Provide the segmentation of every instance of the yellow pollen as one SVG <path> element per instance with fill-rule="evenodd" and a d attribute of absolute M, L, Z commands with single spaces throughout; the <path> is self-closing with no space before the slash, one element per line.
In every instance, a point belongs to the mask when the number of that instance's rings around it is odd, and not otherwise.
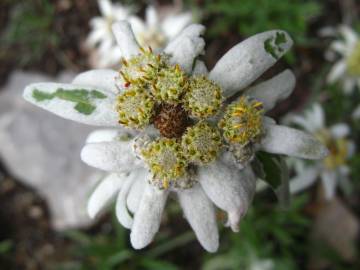
<path fill-rule="evenodd" d="M 153 182 L 157 182 L 155 184 L 163 189 L 167 189 L 171 183 L 184 176 L 186 172 L 187 162 L 182 153 L 180 144 L 174 139 L 160 138 L 152 142 L 147 145 L 146 148 L 142 149 L 141 153 L 145 161 L 148 165 L 153 176 Z"/>
<path fill-rule="evenodd" d="M 262 119 L 264 113 L 262 103 L 258 101 L 245 96 L 242 96 L 239 100 L 233 103 L 228 106 L 224 115 L 222 119 L 219 123 L 219 127 L 222 128 L 224 137 L 227 142 L 232 143 L 243 145 L 250 143 L 257 142 L 261 137 L 263 133 L 263 128 Z"/>
<path fill-rule="evenodd" d="M 316 135 L 316 136 L 320 141 L 326 145 L 329 150 L 329 155 L 323 160 L 324 164 L 325 167 L 330 170 L 333 170 L 347 163 L 349 145 L 349 141 L 347 139 L 343 138 L 333 138 L 327 130 L 320 130 Z"/>

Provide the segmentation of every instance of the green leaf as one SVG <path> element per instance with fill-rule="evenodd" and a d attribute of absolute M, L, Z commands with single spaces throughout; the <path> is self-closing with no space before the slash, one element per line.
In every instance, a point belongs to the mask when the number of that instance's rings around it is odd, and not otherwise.
<path fill-rule="evenodd" d="M 180 269 L 176 266 L 168 262 L 157 260 L 155 260 L 146 258 L 142 260 L 141 264 L 145 269 L 154 270 L 160 270 L 158 269 L 165 270 L 176 270 Z"/>
<path fill-rule="evenodd" d="M 75 107 L 74 107 L 77 111 L 86 115 L 89 115 L 97 108 L 93 105 L 81 102 L 80 102 L 78 103 L 77 103 Z"/>
<path fill-rule="evenodd" d="M 280 157 L 279 160 L 280 164 L 281 176 L 281 183 L 275 191 L 275 195 L 276 194 L 281 206 L 284 208 L 288 208 L 290 205 L 290 197 L 289 178 L 289 172 L 285 161 L 283 157 Z"/>
<path fill-rule="evenodd" d="M 101 99 L 105 99 L 107 96 L 100 92 L 96 90 L 92 90 L 91 93 L 92 97 L 94 98 Z"/>
<path fill-rule="evenodd" d="M 264 174 L 264 178 L 263 180 L 269 184 L 274 190 L 280 186 L 281 182 L 282 173 L 281 170 L 280 162 L 279 158 L 273 155 L 263 152 L 258 152 L 256 156 L 259 161 L 261 162 L 262 168 Z"/>
<path fill-rule="evenodd" d="M 78 230 L 70 230 L 63 232 L 64 236 L 65 236 L 73 241 L 82 245 L 90 245 L 91 243 L 91 237 L 85 233 L 82 232 Z"/>
<path fill-rule="evenodd" d="M 10 240 L 5 240 L 1 242 L 0 243 L 0 254 L 5 254 L 9 252 L 12 248 L 13 246 L 13 242 Z"/>
<path fill-rule="evenodd" d="M 258 152 L 255 161 L 251 164 L 257 176 L 262 179 L 270 185 L 274 191 L 282 207 L 287 208 L 290 203 L 289 178 L 289 174 L 288 169 L 283 157 L 277 155 L 273 155 L 263 152 Z"/>
<path fill-rule="evenodd" d="M 267 39 L 266 39 L 264 43 L 264 47 L 265 51 L 275 58 L 276 59 L 278 59 L 278 57 L 275 51 L 275 49 L 272 44 L 273 38 L 269 38 Z"/>
<path fill-rule="evenodd" d="M 271 55 L 276 59 L 278 59 L 280 55 L 279 54 L 284 50 L 279 46 L 281 45 L 285 43 L 286 43 L 286 38 L 285 34 L 280 32 L 276 32 L 276 36 L 275 37 L 271 37 L 265 40 L 264 43 L 264 47 L 265 51 L 269 53 Z"/>
<path fill-rule="evenodd" d="M 56 97 L 57 98 L 68 101 L 76 103 L 74 109 L 83 114 L 89 115 L 96 109 L 95 105 L 91 103 L 92 100 L 97 99 L 104 99 L 108 96 L 96 90 L 91 90 L 91 91 L 84 89 L 79 89 L 67 90 L 60 88 L 53 93 L 49 93 L 36 89 L 33 90 L 32 96 L 36 101 L 41 102 L 46 100 L 50 100 Z"/>
<path fill-rule="evenodd" d="M 118 252 L 113 255 L 108 257 L 106 260 L 106 265 L 110 266 L 109 267 L 109 268 L 113 268 L 120 264 L 121 263 L 129 259 L 133 256 L 133 252 L 129 250 L 123 250 L 119 252 Z"/>
<path fill-rule="evenodd" d="M 50 94 L 45 92 L 40 91 L 37 89 L 35 89 L 32 94 L 33 97 L 36 101 L 40 102 L 46 100 L 50 100 L 54 98 L 54 94 Z"/>

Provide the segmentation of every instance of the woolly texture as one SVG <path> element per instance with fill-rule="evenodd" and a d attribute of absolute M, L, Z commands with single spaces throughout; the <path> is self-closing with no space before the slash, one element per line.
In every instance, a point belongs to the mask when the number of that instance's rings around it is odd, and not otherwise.
<path fill-rule="evenodd" d="M 261 149 L 271 153 L 284 154 L 311 159 L 321 158 L 328 152 L 313 136 L 297 130 L 276 125 L 274 120 L 264 116 L 263 103 L 266 110 L 272 108 L 276 102 L 288 96 L 294 87 L 294 76 L 289 70 L 267 81 L 244 90 L 290 48 L 292 41 L 285 32 L 278 30 L 265 32 L 252 37 L 237 45 L 224 55 L 209 74 L 204 63 L 197 59 L 204 49 L 205 41 L 201 38 L 205 28 L 200 25 L 192 25 L 183 30 L 161 53 L 155 53 L 138 45 L 129 23 L 119 22 L 112 27 L 124 57 L 119 74 L 114 83 L 118 91 L 116 96 L 111 84 L 114 73 L 102 70 L 81 74 L 74 82 L 81 84 L 82 91 L 72 91 L 80 85 L 63 85 L 61 91 L 57 90 L 58 85 L 50 83 L 40 84 L 45 92 L 36 92 L 33 84 L 25 90 L 25 97 L 35 104 L 64 117 L 85 123 L 120 127 L 117 131 L 97 131 L 90 136 L 81 153 L 82 160 L 92 166 L 111 172 L 124 172 L 122 185 L 112 185 L 116 180 L 105 180 L 95 192 L 89 204 L 90 213 L 93 217 L 117 194 L 116 217 L 124 227 L 131 229 L 131 243 L 135 249 L 143 248 L 151 242 L 160 226 L 162 214 L 169 194 L 176 193 L 186 218 L 193 229 L 201 245 L 209 252 L 215 252 L 218 247 L 218 241 L 214 205 L 226 212 L 228 217 L 227 225 L 234 231 L 239 231 L 239 222 L 250 206 L 255 190 L 256 178 L 249 163 L 256 151 Z M 226 133 L 218 129 L 219 119 L 228 113 L 229 127 L 232 133 L 239 137 L 239 141 L 226 140 Z M 248 96 L 241 96 L 233 102 L 222 98 L 232 96 L 236 91 L 247 91 Z M 152 23 L 156 21 L 155 13 L 149 9 L 147 15 Z M 136 93 L 126 96 L 133 89 Z M 132 130 L 124 130 L 129 127 L 137 127 Z M 130 120 L 137 125 L 129 125 Z"/>
<path fill-rule="evenodd" d="M 266 70 L 272 66 L 282 55 L 286 53 L 293 43 L 292 39 L 290 37 L 286 32 L 279 30 L 272 30 L 251 37 L 230 49 L 217 63 L 210 73 L 209 78 L 217 82 L 222 87 L 224 96 L 229 97 L 236 93 L 239 89 L 243 89 L 249 85 L 261 75 Z M 274 41 L 273 47 L 279 52 L 275 58 L 266 47 L 267 40 Z M 277 37 L 279 34 L 283 36 L 282 42 L 276 42 Z"/>

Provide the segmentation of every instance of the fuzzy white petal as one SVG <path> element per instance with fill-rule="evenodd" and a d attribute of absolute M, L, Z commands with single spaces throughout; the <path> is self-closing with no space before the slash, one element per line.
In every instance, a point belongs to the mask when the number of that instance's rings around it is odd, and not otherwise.
<path fill-rule="evenodd" d="M 134 34 L 138 41 L 139 36 L 141 35 L 147 30 L 144 21 L 140 18 L 136 16 L 131 16 L 128 21 L 129 21 Z"/>
<path fill-rule="evenodd" d="M 129 229 L 131 228 L 133 223 L 133 219 L 128 210 L 126 202 L 129 192 L 131 188 L 142 175 L 143 177 L 143 170 L 137 170 L 130 172 L 118 196 L 116 203 L 116 216 L 118 220 L 125 228 Z"/>
<path fill-rule="evenodd" d="M 113 32 L 117 42 L 123 55 L 125 58 L 129 58 L 139 53 L 139 46 L 136 40 L 130 24 L 126 21 L 119 21 L 115 23 L 114 23 L 112 27 Z"/>
<path fill-rule="evenodd" d="M 335 41 L 330 44 L 330 49 L 336 52 L 342 54 L 340 55 L 345 55 L 349 52 L 347 52 L 347 47 L 345 43 L 341 41 Z"/>
<path fill-rule="evenodd" d="M 106 52 L 100 53 L 100 51 L 97 51 L 92 54 L 92 58 L 90 59 L 91 63 L 92 66 L 97 68 L 118 67 L 120 66 L 120 61 L 122 57 L 122 54 L 118 46 L 114 46 Z M 117 84 L 120 90 L 123 89 L 122 85 L 121 84 Z M 120 92 L 117 88 L 117 92 Z"/>
<path fill-rule="evenodd" d="M 86 86 L 93 87 L 101 89 L 117 94 L 119 93 L 119 89 L 117 87 L 115 82 L 115 78 L 119 75 L 116 71 L 109 69 L 94 69 L 96 70 L 92 70 L 81 73 L 75 77 L 73 81 L 72 80 L 72 84 Z"/>
<path fill-rule="evenodd" d="M 334 65 L 331 69 L 327 77 L 327 82 L 329 83 L 333 83 L 339 80 L 345 74 L 347 67 L 346 62 L 345 60 L 341 60 L 334 64 Z"/>
<path fill-rule="evenodd" d="M 273 108 L 277 102 L 282 100 L 288 97 L 292 92 L 295 86 L 296 81 L 293 73 L 289 70 L 286 70 L 271 79 L 264 82 L 258 84 L 246 90 L 245 95 L 249 95 L 262 102 L 265 110 L 269 110 Z"/>
<path fill-rule="evenodd" d="M 107 171 L 121 172 L 128 171 L 141 168 L 143 166 L 143 162 L 136 158 L 133 152 L 132 147 L 132 141 L 114 141 L 112 142 L 108 142 L 92 143 L 86 144 L 83 148 L 81 152 L 81 159 L 87 164 L 94 167 Z"/>
<path fill-rule="evenodd" d="M 98 0 L 98 4 L 100 9 L 101 14 L 105 16 L 106 17 L 111 15 L 112 13 L 112 4 L 110 0 Z"/>
<path fill-rule="evenodd" d="M 90 133 L 87 138 L 86 141 L 86 143 L 94 143 L 107 142 L 114 141 L 120 134 L 120 132 L 116 129 L 99 129 L 101 130 L 96 130 Z"/>
<path fill-rule="evenodd" d="M 88 201 L 87 208 L 88 214 L 90 218 L 94 218 L 104 207 L 108 205 L 110 201 L 114 198 L 121 188 L 124 181 L 125 174 L 120 174 L 112 173 L 105 177 L 97 187 L 90 197 Z"/>
<path fill-rule="evenodd" d="M 35 105 L 40 107 L 64 118 L 86 124 L 100 126 L 119 126 L 117 113 L 114 108 L 115 100 L 115 96 L 113 93 L 99 89 L 94 89 L 93 87 L 81 86 L 81 87 L 71 84 L 49 83 L 35 83 L 27 86 L 24 91 L 23 95 L 24 99 Z M 56 96 L 48 99 L 37 100 L 36 95 L 36 91 L 40 91 L 49 94 L 53 94 L 60 89 L 67 91 L 76 90 L 80 89 L 89 91 L 89 93 L 94 90 L 102 93 L 106 98 L 90 98 L 89 100 L 91 105 L 95 106 L 95 110 L 88 114 L 82 113 L 76 110 L 77 102 L 61 99 Z"/>
<path fill-rule="evenodd" d="M 159 21 L 158 15 L 156 10 L 154 6 L 151 5 L 147 7 L 145 11 L 145 16 L 146 22 L 149 27 L 157 27 L 157 25 Z"/>
<path fill-rule="evenodd" d="M 325 126 L 325 114 L 323 109 L 320 104 L 316 103 L 315 103 L 312 108 L 312 111 L 309 111 L 309 114 L 307 118 L 309 122 L 311 122 L 315 131 L 315 128 L 320 129 L 320 128 Z"/>
<path fill-rule="evenodd" d="M 138 131 L 131 130 L 124 128 L 118 128 L 116 129 L 99 129 L 94 131 L 90 133 L 86 139 L 86 143 L 98 143 L 102 142 L 121 141 L 127 141 L 132 139 L 130 138 L 133 138 L 138 135 Z"/>
<path fill-rule="evenodd" d="M 273 118 L 266 116 L 265 117 L 264 115 L 263 120 L 264 125 L 275 125 L 276 123 L 276 122 Z"/>
<path fill-rule="evenodd" d="M 276 125 L 271 125 L 266 128 L 266 133 L 261 143 L 261 149 L 267 152 L 277 154 L 283 154 L 296 157 L 308 159 L 321 159 L 325 157 L 328 153 L 328 151 L 316 138 L 309 134 L 302 131 L 284 126 Z"/>
<path fill-rule="evenodd" d="M 204 248 L 209 252 L 216 252 L 218 248 L 219 244 L 219 237 L 214 208 L 212 202 L 208 198 L 202 189 L 198 184 L 187 190 L 181 190 L 177 192 L 180 204 L 184 212 L 185 216 L 195 233 L 199 241 Z"/>
<path fill-rule="evenodd" d="M 109 37 L 109 35 L 108 31 L 106 31 L 105 27 L 103 27 L 99 26 L 93 30 L 92 31 L 87 38 L 85 42 L 86 45 L 91 48 L 94 47 L 94 48 L 104 39 Z M 105 20 L 100 19 L 100 21 L 98 21 L 98 24 L 102 24 L 104 25 L 106 24 Z M 93 22 L 97 22 L 95 21 L 90 21 Z"/>
<path fill-rule="evenodd" d="M 325 198 L 328 200 L 331 200 L 335 195 L 337 183 L 337 180 L 336 173 L 331 171 L 324 171 L 321 175 L 321 177 L 324 189 L 325 194 Z"/>
<path fill-rule="evenodd" d="M 339 28 L 339 31 L 343 36 L 348 46 L 351 48 L 356 44 L 359 39 L 359 38 L 355 31 L 350 28 L 350 27 L 345 25 L 341 25 Z"/>
<path fill-rule="evenodd" d="M 355 153 L 356 149 L 356 145 L 352 140 L 348 140 L 347 155 L 348 158 L 351 158 Z"/>
<path fill-rule="evenodd" d="M 298 115 L 289 115 L 284 122 L 286 123 L 289 122 L 295 124 L 309 132 L 311 132 L 311 133 L 315 131 L 313 128 L 313 126 L 305 117 Z"/>
<path fill-rule="evenodd" d="M 228 166 L 218 160 L 207 166 L 203 166 L 199 168 L 198 175 L 200 183 L 205 192 L 215 205 L 228 213 L 228 221 L 233 231 L 239 231 L 239 223 L 242 216 L 246 213 L 255 192 L 256 184 L 256 180 L 251 170 L 251 168 L 247 167 L 240 171 L 236 168 L 232 166 Z"/>
<path fill-rule="evenodd" d="M 290 37 L 286 32 L 279 30 L 274 30 L 258 34 L 249 38 L 230 49 L 217 63 L 210 73 L 210 78 L 220 84 L 223 89 L 223 94 L 227 97 L 231 96 L 238 91 L 243 89 L 248 86 L 260 76 L 265 71 L 273 65 L 282 56 L 289 50 L 293 43 Z M 279 35 L 285 39 L 284 43 L 276 45 Z M 276 54 L 276 56 L 271 54 L 267 46 L 271 46 Z M 267 45 L 270 41 L 271 45 Z"/>
<path fill-rule="evenodd" d="M 316 103 L 314 103 L 311 108 L 305 111 L 304 116 L 294 115 L 289 116 L 288 118 L 288 122 L 298 125 L 306 130 L 311 133 L 315 133 L 324 128 L 325 126 L 325 117 L 324 112 L 320 104 Z"/>
<path fill-rule="evenodd" d="M 98 52 L 102 55 L 106 54 L 107 53 L 111 50 L 114 45 L 114 43 L 112 39 L 104 39 L 100 44 L 97 49 Z M 118 60 L 120 60 L 119 58 Z"/>
<path fill-rule="evenodd" d="M 330 127 L 330 131 L 333 137 L 336 138 L 343 138 L 349 135 L 350 133 L 350 128 L 347 124 L 343 123 L 339 123 Z"/>
<path fill-rule="evenodd" d="M 145 187 L 146 179 L 148 176 L 148 172 L 144 169 L 141 176 L 140 174 L 138 178 L 131 188 L 127 198 L 127 206 L 129 210 L 134 214 L 137 210 L 139 206 L 141 198 L 143 194 Z"/>
<path fill-rule="evenodd" d="M 206 75 L 208 74 L 208 70 L 204 62 L 200 60 L 196 60 L 194 68 L 192 72 L 193 75 Z"/>
<path fill-rule="evenodd" d="M 311 186 L 316 180 L 319 174 L 319 168 L 317 167 L 306 167 L 303 171 L 298 174 L 297 176 L 290 180 L 290 192 L 293 194 L 297 193 Z"/>
<path fill-rule="evenodd" d="M 193 64 L 197 56 L 203 52 L 205 44 L 204 40 L 201 36 L 205 30 L 205 26 L 197 24 L 192 24 L 186 28 L 172 41 L 168 44 L 164 51 L 167 54 L 171 55 L 170 61 L 174 64 L 179 64 L 187 74 L 192 71 Z"/>
<path fill-rule="evenodd" d="M 355 79 L 351 77 L 347 77 L 343 78 L 343 92 L 347 95 L 348 95 L 352 94 L 354 90 L 356 87 L 357 82 L 356 79 Z"/>
<path fill-rule="evenodd" d="M 192 15 L 189 11 L 185 13 L 177 14 L 172 14 L 168 16 L 162 21 L 161 25 L 162 29 L 167 37 L 170 40 L 176 37 L 187 25 L 191 24 L 192 20 Z"/>
<path fill-rule="evenodd" d="M 353 113 L 352 114 L 352 118 L 353 116 L 354 120 L 359 120 L 360 118 L 360 105 L 358 105 L 355 109 Z"/>
<path fill-rule="evenodd" d="M 135 214 L 134 220 L 130 237 L 131 242 L 132 246 L 136 249 L 141 249 L 145 247 L 150 244 L 159 229 L 162 215 L 168 195 L 168 191 L 160 190 L 146 183 L 144 193 L 141 200 L 139 207 Z"/>

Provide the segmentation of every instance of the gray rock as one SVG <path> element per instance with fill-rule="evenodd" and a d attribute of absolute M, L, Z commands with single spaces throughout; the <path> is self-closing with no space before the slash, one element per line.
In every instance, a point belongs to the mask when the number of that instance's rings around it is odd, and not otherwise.
<path fill-rule="evenodd" d="M 0 93 L 0 157 L 12 174 L 22 182 L 34 188 L 48 203 L 54 228 L 58 230 L 88 226 L 92 223 L 86 212 L 86 205 L 87 199 L 96 182 L 103 174 L 83 164 L 80 159 L 80 151 L 87 136 L 94 128 L 63 119 L 25 102 L 22 98 L 22 91 L 27 84 L 34 82 L 47 81 L 70 82 L 75 74 L 65 73 L 55 79 L 34 73 L 26 73 L 17 71 L 12 74 L 8 84 Z"/>

